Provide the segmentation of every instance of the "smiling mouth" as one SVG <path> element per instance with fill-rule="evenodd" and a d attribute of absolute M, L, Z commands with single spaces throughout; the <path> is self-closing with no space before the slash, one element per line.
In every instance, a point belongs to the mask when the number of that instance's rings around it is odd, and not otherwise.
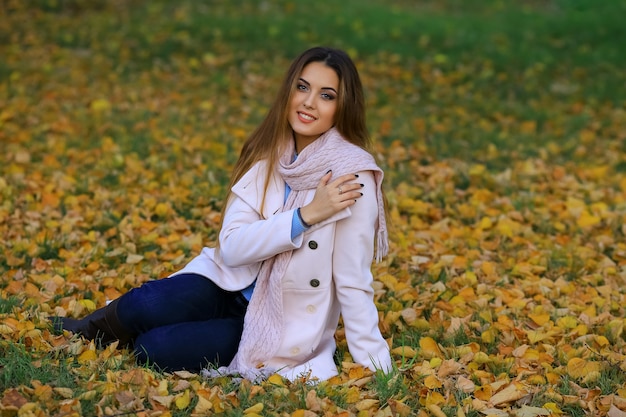
<path fill-rule="evenodd" d="M 313 121 L 317 119 L 313 116 L 305 113 L 299 112 L 298 113 L 299 117 L 307 121 Z"/>

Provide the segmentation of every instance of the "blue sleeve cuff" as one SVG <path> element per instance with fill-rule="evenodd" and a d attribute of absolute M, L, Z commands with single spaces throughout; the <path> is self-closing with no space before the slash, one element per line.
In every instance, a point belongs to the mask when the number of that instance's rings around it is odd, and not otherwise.
<path fill-rule="evenodd" d="M 291 239 L 293 240 L 298 236 L 308 229 L 309 228 L 305 225 L 300 216 L 299 209 L 295 209 L 294 212 L 292 219 L 291 235 Z"/>
<path fill-rule="evenodd" d="M 251 285 L 241 291 L 241 292 L 245 298 L 249 301 L 251 300 L 252 294 L 254 290 L 256 283 L 256 281 L 254 281 Z"/>

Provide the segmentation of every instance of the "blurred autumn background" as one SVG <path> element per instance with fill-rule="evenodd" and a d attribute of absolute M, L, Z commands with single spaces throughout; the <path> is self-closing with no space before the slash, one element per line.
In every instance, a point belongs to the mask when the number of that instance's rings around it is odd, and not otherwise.
<path fill-rule="evenodd" d="M 91 415 L 181 416 L 222 414 L 229 416 L 626 416 L 626 57 L 625 0 L 436 0 L 252 1 L 78 0 L 2 0 L 0 8 L 0 416 Z M 145 281 L 165 277 L 215 240 L 225 184 L 243 140 L 263 117 L 291 58 L 304 49 L 321 43 L 346 49 L 358 64 L 366 90 L 369 122 L 377 159 L 385 169 L 392 230 L 391 254 L 385 262 L 373 266 L 381 326 L 399 369 L 390 376 L 377 375 L 352 364 L 341 330 L 337 331 L 339 377 L 321 384 L 288 383 L 275 376 L 257 385 L 231 378 L 206 379 L 186 372 L 168 374 L 135 365 L 127 350 L 99 349 L 81 338 L 52 335 L 47 317 L 54 315 L 81 316 Z"/>

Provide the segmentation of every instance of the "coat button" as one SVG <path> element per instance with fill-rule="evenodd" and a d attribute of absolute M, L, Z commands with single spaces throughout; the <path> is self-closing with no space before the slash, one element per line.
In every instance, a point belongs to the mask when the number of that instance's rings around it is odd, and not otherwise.
<path fill-rule="evenodd" d="M 317 242 L 313 240 L 308 242 L 308 245 L 310 249 L 314 250 L 318 248 L 318 244 Z"/>
<path fill-rule="evenodd" d="M 317 279 L 314 279 L 310 280 L 310 285 L 315 288 L 319 286 L 320 285 L 320 281 Z"/>
<path fill-rule="evenodd" d="M 316 309 L 317 308 L 313 305 L 308 305 L 306 308 L 306 310 L 307 312 L 312 314 L 315 313 Z"/>
<path fill-rule="evenodd" d="M 300 353 L 300 349 L 296 347 L 295 347 L 291 349 L 290 352 L 292 355 L 296 355 Z"/>

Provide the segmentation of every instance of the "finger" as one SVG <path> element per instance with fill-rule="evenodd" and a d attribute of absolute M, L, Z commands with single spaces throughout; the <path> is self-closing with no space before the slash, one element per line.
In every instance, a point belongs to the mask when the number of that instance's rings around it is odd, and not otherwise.
<path fill-rule="evenodd" d="M 350 183 L 344 183 L 340 185 L 341 189 L 342 189 L 343 193 L 349 192 L 360 191 L 364 186 L 364 184 L 352 182 L 348 182 Z"/>
<path fill-rule="evenodd" d="M 332 176 L 332 170 L 328 170 L 321 179 L 319 185 L 322 186 L 327 185 L 330 180 L 330 179 Z"/>
<path fill-rule="evenodd" d="M 363 193 L 359 191 L 350 190 L 346 191 L 345 188 L 339 196 L 341 201 L 354 200 L 359 198 L 363 196 Z"/>
<path fill-rule="evenodd" d="M 361 192 L 365 184 L 353 182 L 345 182 L 347 183 L 343 183 L 336 187 L 337 191 L 341 194 L 351 193 L 362 194 Z"/>
<path fill-rule="evenodd" d="M 355 174 L 346 174 L 339 177 L 332 181 L 329 185 L 336 188 L 344 184 L 355 180 L 355 179 L 359 177 Z"/>

